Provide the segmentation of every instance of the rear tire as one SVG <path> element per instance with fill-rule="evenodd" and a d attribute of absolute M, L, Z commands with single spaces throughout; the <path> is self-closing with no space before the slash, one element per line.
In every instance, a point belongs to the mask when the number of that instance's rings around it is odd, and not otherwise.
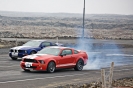
<path fill-rule="evenodd" d="M 81 59 L 79 60 L 78 60 L 75 67 L 73 68 L 77 71 L 81 71 L 83 69 L 84 63 L 82 59 Z"/>
<path fill-rule="evenodd" d="M 17 60 L 17 58 L 13 57 L 10 58 L 13 60 Z"/>
<path fill-rule="evenodd" d="M 47 72 L 52 73 L 55 71 L 56 67 L 54 62 L 52 61 L 51 63 L 50 61 L 47 67 Z"/>

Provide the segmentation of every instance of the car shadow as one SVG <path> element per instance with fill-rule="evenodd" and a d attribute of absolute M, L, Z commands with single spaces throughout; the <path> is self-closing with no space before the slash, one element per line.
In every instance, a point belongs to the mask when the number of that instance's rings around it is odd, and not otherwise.
<path fill-rule="evenodd" d="M 29 73 L 42 74 L 52 74 L 54 73 L 50 73 L 46 71 L 22 71 L 22 73 Z M 54 74 L 55 73 L 60 73 L 69 72 L 76 71 L 72 68 L 68 69 L 59 69 L 55 70 Z"/>

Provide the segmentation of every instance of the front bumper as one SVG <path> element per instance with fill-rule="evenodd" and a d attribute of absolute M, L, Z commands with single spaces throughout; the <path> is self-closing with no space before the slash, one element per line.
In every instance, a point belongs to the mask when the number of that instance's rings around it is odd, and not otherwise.
<path fill-rule="evenodd" d="M 20 53 L 14 53 L 14 54 L 11 52 L 9 52 L 9 55 L 10 57 L 21 58 L 27 55 L 28 54 Z"/>
<path fill-rule="evenodd" d="M 25 62 L 21 61 L 20 65 L 22 69 L 32 70 L 41 71 L 46 71 L 47 69 L 47 68 L 46 64 L 34 63 L 29 62 Z"/>

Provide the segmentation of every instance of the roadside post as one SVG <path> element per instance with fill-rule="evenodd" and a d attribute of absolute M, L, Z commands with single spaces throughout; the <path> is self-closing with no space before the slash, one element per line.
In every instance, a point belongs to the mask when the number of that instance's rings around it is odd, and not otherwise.
<path fill-rule="evenodd" d="M 112 82 L 113 74 L 114 66 L 114 62 L 111 63 L 110 71 L 107 76 L 106 74 L 105 76 L 105 69 L 101 69 L 101 76 L 102 88 L 112 88 Z"/>
<path fill-rule="evenodd" d="M 18 44 L 18 41 L 16 37 L 16 42 L 15 46 L 19 45 Z"/>
<path fill-rule="evenodd" d="M 112 82 L 113 74 L 114 66 L 114 62 L 112 62 L 111 65 L 109 78 L 109 88 L 113 87 L 112 86 Z"/>
<path fill-rule="evenodd" d="M 106 84 L 105 75 L 105 69 L 101 69 L 101 76 L 102 88 L 106 88 Z"/>

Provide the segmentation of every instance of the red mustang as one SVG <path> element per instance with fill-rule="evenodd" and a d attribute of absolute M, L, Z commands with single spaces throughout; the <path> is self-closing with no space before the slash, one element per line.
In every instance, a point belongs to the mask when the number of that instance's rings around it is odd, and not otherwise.
<path fill-rule="evenodd" d="M 51 47 L 47 47 L 43 49 L 36 54 L 25 56 L 23 57 L 21 62 L 20 64 L 21 68 L 25 71 L 29 71 L 34 70 L 40 71 L 40 70 L 49 72 L 50 73 L 54 72 L 56 69 L 69 68 L 73 68 L 78 71 L 80 71 L 84 68 L 82 67 L 87 64 L 88 57 L 86 53 L 86 52 L 73 49 L 74 48 L 62 47 L 57 46 L 53 46 Z"/>

